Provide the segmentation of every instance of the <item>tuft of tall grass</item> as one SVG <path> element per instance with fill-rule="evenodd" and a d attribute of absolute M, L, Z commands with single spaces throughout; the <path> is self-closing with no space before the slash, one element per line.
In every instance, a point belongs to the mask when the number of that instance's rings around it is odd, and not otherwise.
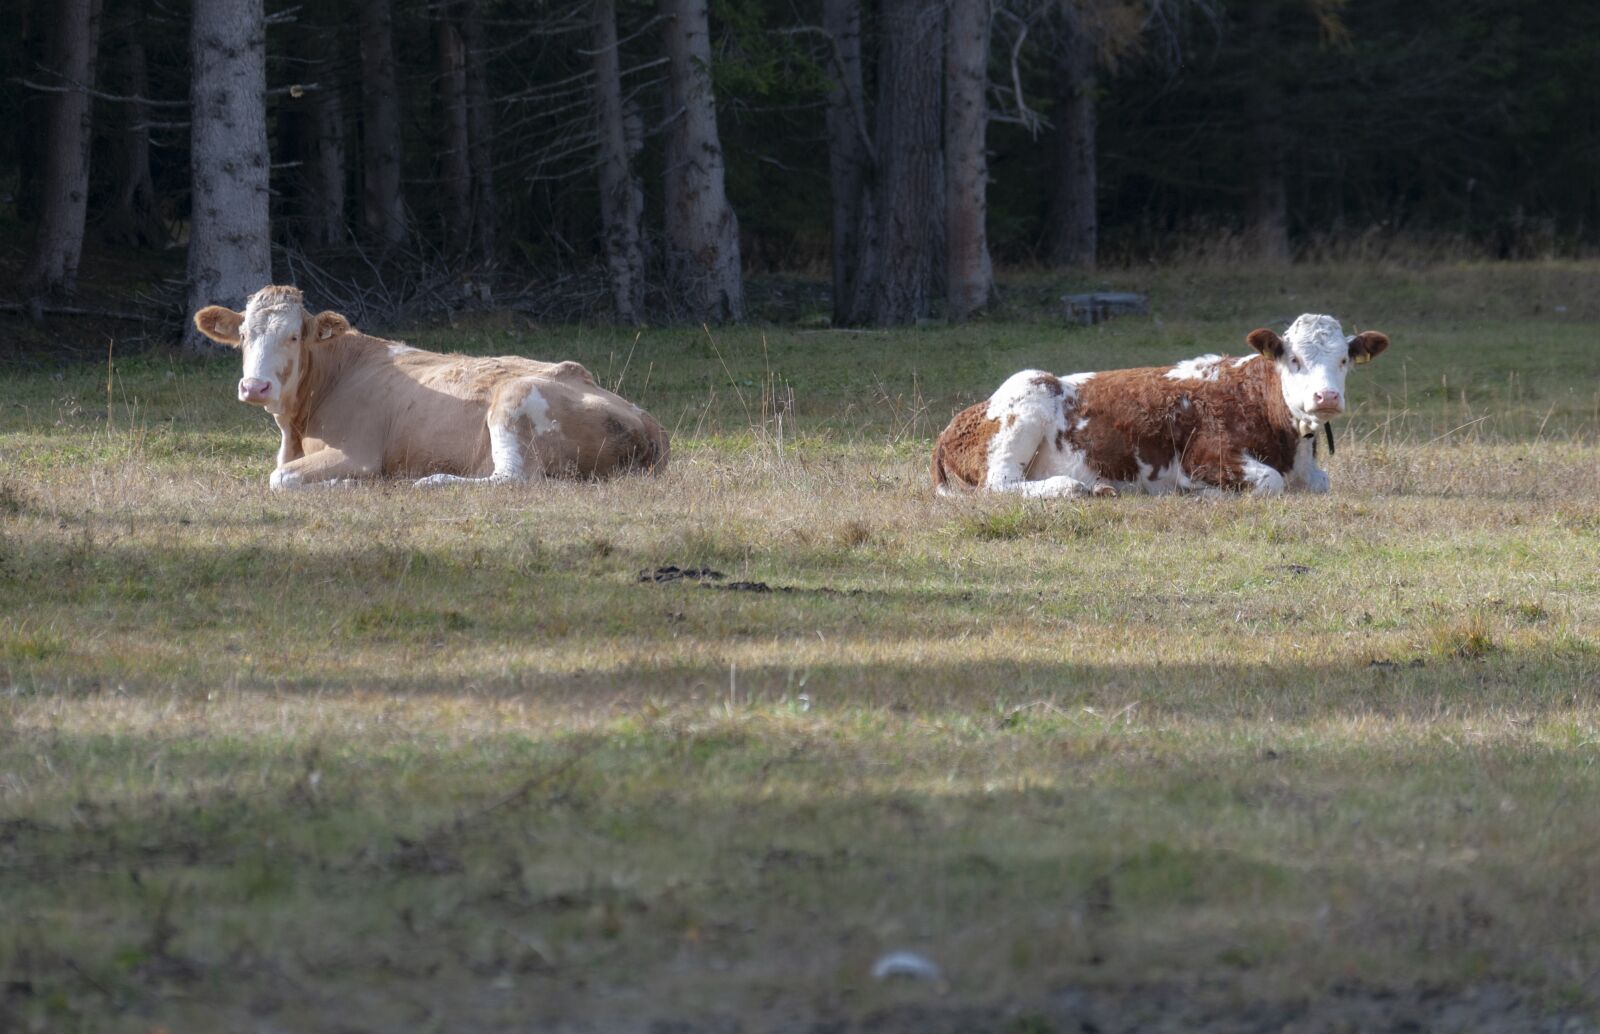
<path fill-rule="evenodd" d="M 19 628 L 10 632 L 0 631 L 0 664 L 15 664 L 40 661 L 66 654 L 65 642 L 58 636 L 49 632 Z"/>
<path fill-rule="evenodd" d="M 13 516 L 20 514 L 30 506 L 31 497 L 27 490 L 9 480 L 0 480 L 0 515 Z"/>
<path fill-rule="evenodd" d="M 1482 660 L 1500 649 L 1487 619 L 1483 614 L 1474 612 L 1460 617 L 1439 619 L 1426 626 L 1426 645 L 1429 653 L 1442 660 Z"/>

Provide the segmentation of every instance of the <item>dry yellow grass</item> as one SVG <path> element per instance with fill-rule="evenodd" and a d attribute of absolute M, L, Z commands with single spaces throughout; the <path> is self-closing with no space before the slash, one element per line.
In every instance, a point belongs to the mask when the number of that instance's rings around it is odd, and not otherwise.
<path fill-rule="evenodd" d="M 265 492 L 272 441 L 260 416 L 226 400 L 232 366 L 133 362 L 116 374 L 108 422 L 102 369 L 19 375 L 0 391 L 0 1026 L 25 1029 L 650 1029 L 806 1029 L 812 1019 L 907 1030 L 1235 1029 L 1227 1026 L 1529 1028 L 1542 1018 L 1591 1016 L 1600 974 L 1600 853 L 1588 815 L 1600 791 L 1600 357 L 1582 320 L 1474 319 L 1470 306 L 1447 321 L 1386 321 L 1395 353 L 1357 376 L 1328 497 L 1269 500 L 1123 499 L 1064 504 L 931 497 L 924 484 L 927 440 L 957 403 L 990 390 L 996 370 L 1035 362 L 1066 370 L 1224 349 L 1246 326 L 1234 315 L 1070 333 L 1035 322 L 851 338 L 793 332 L 655 333 L 640 341 L 625 380 L 680 433 L 664 479 L 417 493 L 399 485 L 285 496 Z M 942 985 L 874 983 L 871 961 L 894 948 L 922 951 L 944 967 Z M 568 331 L 566 349 L 616 381 L 628 338 Z M 637 580 L 665 564 L 708 566 L 771 593 Z M 514 324 L 432 337 L 480 348 L 518 345 Z"/>

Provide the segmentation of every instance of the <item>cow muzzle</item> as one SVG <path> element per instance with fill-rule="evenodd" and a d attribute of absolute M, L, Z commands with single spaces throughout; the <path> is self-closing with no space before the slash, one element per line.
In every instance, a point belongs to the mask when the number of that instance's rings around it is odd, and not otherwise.
<path fill-rule="evenodd" d="M 1311 412 L 1316 415 L 1322 417 L 1336 416 L 1342 413 L 1343 409 L 1342 395 L 1337 391 L 1325 390 L 1315 392 L 1312 399 L 1313 403 Z"/>
<path fill-rule="evenodd" d="M 255 378 L 242 378 L 238 385 L 238 395 L 239 401 L 252 404 L 265 404 L 270 400 L 272 388 L 271 381 Z"/>

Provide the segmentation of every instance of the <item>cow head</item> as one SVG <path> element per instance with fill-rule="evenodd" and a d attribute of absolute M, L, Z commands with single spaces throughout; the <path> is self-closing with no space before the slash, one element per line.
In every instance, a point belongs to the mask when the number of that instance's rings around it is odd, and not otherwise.
<path fill-rule="evenodd" d="M 306 364 L 307 349 L 332 341 L 351 329 L 345 317 L 329 310 L 313 316 L 304 309 L 302 291 L 292 287 L 268 286 L 255 293 L 248 301 L 243 314 L 215 304 L 198 311 L 194 318 L 196 327 L 210 339 L 243 351 L 243 376 L 237 385 L 239 401 L 262 406 L 273 415 L 282 415 L 285 398 L 292 396 Z"/>
<path fill-rule="evenodd" d="M 1294 321 L 1282 337 L 1268 329 L 1256 329 L 1247 336 L 1247 342 L 1260 353 L 1276 363 L 1284 401 L 1301 434 L 1314 434 L 1323 422 L 1341 414 L 1345 407 L 1345 379 L 1350 365 L 1367 362 L 1387 348 L 1389 343 L 1385 334 L 1369 331 L 1347 338 L 1337 320 L 1327 315 L 1304 314 Z"/>

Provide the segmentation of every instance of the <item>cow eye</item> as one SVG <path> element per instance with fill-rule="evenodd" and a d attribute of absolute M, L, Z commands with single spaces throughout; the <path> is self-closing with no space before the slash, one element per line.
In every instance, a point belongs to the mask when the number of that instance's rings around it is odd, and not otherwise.
<path fill-rule="evenodd" d="M 1291 357 L 1291 368 L 1298 371 L 1301 367 L 1300 360 L 1296 357 Z"/>

